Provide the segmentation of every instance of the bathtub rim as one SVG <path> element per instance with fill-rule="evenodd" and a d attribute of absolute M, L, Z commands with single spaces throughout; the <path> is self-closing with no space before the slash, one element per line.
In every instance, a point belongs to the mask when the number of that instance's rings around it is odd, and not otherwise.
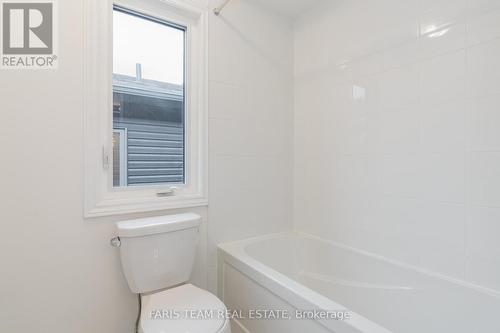
<path fill-rule="evenodd" d="M 287 232 L 283 232 L 263 235 L 236 241 L 228 242 L 219 244 L 218 247 L 224 249 L 229 248 L 233 249 L 240 244 L 240 245 L 247 256 L 253 259 L 245 250 L 246 246 L 253 244 L 257 242 L 271 239 L 279 237 L 283 237 L 293 235 L 293 236 L 311 239 L 318 241 L 352 252 L 405 269 L 434 278 L 439 279 L 458 286 L 474 290 L 475 291 L 488 296 L 500 299 L 500 290 L 497 290 L 476 284 L 454 277 L 437 272 L 418 266 L 410 264 L 378 254 L 369 251 L 363 250 L 338 242 L 325 239 L 315 235 L 300 231 L 291 231 Z"/>
<path fill-rule="evenodd" d="M 253 280 L 257 283 L 293 306 L 300 309 L 349 309 L 344 306 L 283 274 L 254 258 L 246 252 L 247 246 L 263 241 L 275 238 L 293 237 L 310 239 L 326 243 L 332 246 L 355 253 L 405 269 L 461 287 L 470 289 L 483 295 L 500 299 L 500 291 L 488 288 L 409 264 L 367 251 L 358 249 L 338 242 L 327 240 L 317 236 L 298 231 L 269 234 L 221 244 L 217 245 L 218 267 L 217 287 L 220 296 L 223 300 L 223 279 L 222 270 L 225 262 L 229 264 Z M 332 330 L 344 329 L 348 326 L 356 331 L 382 333 L 392 333 L 386 329 L 354 311 L 349 312 L 353 315 L 349 321 L 318 321 L 324 326 Z M 336 324 L 342 323 L 341 328 Z"/>
<path fill-rule="evenodd" d="M 259 285 L 297 309 L 303 309 L 312 310 L 316 309 L 339 310 L 337 311 L 347 310 L 351 315 L 350 320 L 317 320 L 321 325 L 332 331 L 350 332 L 357 333 L 363 332 L 378 333 L 393 333 L 363 316 L 307 287 L 287 276 L 253 258 L 246 251 L 247 246 L 256 242 L 271 239 L 278 237 L 303 235 L 302 233 L 288 232 L 283 232 L 256 237 L 234 242 L 218 244 L 218 296 L 224 301 L 223 286 L 223 271 L 226 263 L 248 277 Z"/>

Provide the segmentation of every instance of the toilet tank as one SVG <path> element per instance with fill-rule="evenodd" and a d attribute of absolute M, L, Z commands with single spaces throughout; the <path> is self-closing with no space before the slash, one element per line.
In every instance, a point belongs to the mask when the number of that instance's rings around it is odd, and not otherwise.
<path fill-rule="evenodd" d="M 118 236 L 120 240 L 120 254 L 123 271 L 131 291 L 135 293 L 146 293 L 171 287 L 188 281 L 193 268 L 201 218 L 198 214 L 182 214 L 125 221 L 116 223 Z"/>

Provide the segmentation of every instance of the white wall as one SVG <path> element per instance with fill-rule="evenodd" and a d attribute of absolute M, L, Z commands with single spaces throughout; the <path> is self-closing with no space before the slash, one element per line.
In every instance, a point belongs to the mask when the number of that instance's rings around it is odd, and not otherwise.
<path fill-rule="evenodd" d="M 386 0 L 374 1 L 330 1 L 301 17 L 295 28 L 295 228 L 491 288 L 500 290 L 500 270 L 498 266 L 500 247 L 497 237 L 500 232 L 500 55 L 500 5 L 499 1 L 467 0 L 416 1 Z"/>
<path fill-rule="evenodd" d="M 208 257 L 209 287 L 213 292 L 216 287 L 216 244 L 268 233 L 286 231 L 292 228 L 292 190 L 293 70 L 293 31 L 290 21 L 261 7 L 254 0 L 232 0 L 219 17 L 210 16 L 209 56 L 210 60 L 209 155 L 210 163 Z"/>
<path fill-rule="evenodd" d="M 16 333 L 27 332 L 130 332 L 136 311 L 136 298 L 129 291 L 123 278 L 117 253 L 108 244 L 113 232 L 112 224 L 105 221 L 84 221 L 83 217 L 82 84 L 82 0 L 58 1 L 60 13 L 59 54 L 59 70 L 43 71 L 0 71 L 1 152 L 0 224 L 0 331 Z"/>
<path fill-rule="evenodd" d="M 82 50 L 83 0 L 66 0 L 59 2 L 59 69 L 52 71 L 0 71 L 1 146 L 0 236 L 0 332 L 107 333 L 132 332 L 137 310 L 136 296 L 130 293 L 122 274 L 117 250 L 108 245 L 113 233 L 113 221 L 144 215 L 88 220 L 83 220 L 83 150 Z M 212 17 L 210 23 L 210 107 L 210 155 L 211 159 L 210 184 L 210 246 L 212 256 L 216 242 L 291 228 L 291 193 L 291 115 L 292 39 L 291 27 L 283 20 L 239 0 L 234 0 L 220 19 Z M 207 208 L 193 210 L 205 217 L 193 281 L 203 287 L 207 286 Z M 212 259 L 210 273 L 216 273 Z"/>

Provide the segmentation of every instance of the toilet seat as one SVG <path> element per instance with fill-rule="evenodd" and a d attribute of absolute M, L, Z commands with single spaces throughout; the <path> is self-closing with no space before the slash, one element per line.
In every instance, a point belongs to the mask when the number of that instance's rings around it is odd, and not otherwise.
<path fill-rule="evenodd" d="M 189 284 L 188 284 L 156 293 L 142 296 L 142 303 L 140 327 L 143 333 L 230 333 L 229 322 L 225 315 L 226 307 L 215 295 Z"/>

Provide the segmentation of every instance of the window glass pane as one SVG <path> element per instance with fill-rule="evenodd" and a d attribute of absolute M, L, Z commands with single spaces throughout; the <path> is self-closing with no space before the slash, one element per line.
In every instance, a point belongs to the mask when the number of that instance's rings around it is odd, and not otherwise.
<path fill-rule="evenodd" d="M 185 149 L 184 145 L 185 113 L 184 91 L 185 55 L 185 29 L 115 8 L 114 12 L 113 69 L 113 124 L 115 132 L 119 131 L 122 140 L 113 140 L 113 150 L 120 159 L 114 158 L 113 177 L 114 186 L 128 186 L 166 184 L 180 184 L 185 182 Z M 121 143 L 124 147 L 116 147 Z"/>
<path fill-rule="evenodd" d="M 122 186 L 121 181 L 120 183 L 121 175 L 121 162 L 122 156 L 120 155 L 121 145 L 121 133 L 114 130 L 113 135 L 113 186 L 117 187 L 118 186 Z"/>

